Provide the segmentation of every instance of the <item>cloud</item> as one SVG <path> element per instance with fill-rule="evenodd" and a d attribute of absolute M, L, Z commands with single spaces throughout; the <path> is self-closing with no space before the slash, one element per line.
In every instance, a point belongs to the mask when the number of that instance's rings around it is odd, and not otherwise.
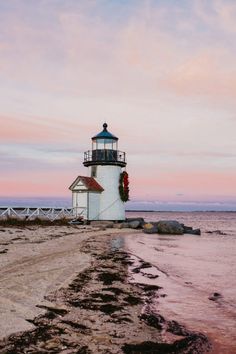
<path fill-rule="evenodd" d="M 132 196 L 144 200 L 154 200 L 159 199 L 163 201 L 167 201 L 171 200 L 174 201 L 179 199 L 178 194 L 180 190 L 184 192 L 184 201 L 189 201 L 193 200 L 198 201 L 220 201 L 227 200 L 227 198 L 231 198 L 231 200 L 236 200 L 235 188 L 236 172 L 219 171 L 197 170 L 185 171 L 183 172 L 180 165 L 179 170 L 170 171 L 161 169 L 156 171 L 152 171 L 152 175 L 131 175 L 130 178 L 131 183 L 130 186 Z M 145 185 L 145 189 L 141 187 Z"/>
<path fill-rule="evenodd" d="M 37 5 L 39 19 L 35 23 L 32 8 L 23 2 L 22 6 L 25 11 L 9 11 L 3 18 L 1 26 L 5 35 L 2 45 L 0 63 L 4 80 L 16 83 L 29 91 L 33 89 L 42 92 L 52 92 L 56 95 L 72 95 L 86 97 L 107 97 L 111 96 L 126 97 L 157 97 L 164 89 L 175 94 L 183 96 L 196 95 L 206 95 L 217 98 L 224 97 L 234 98 L 236 78 L 232 53 L 235 53 L 235 46 L 228 45 L 226 50 L 224 38 L 220 43 L 214 41 L 210 42 L 212 30 L 203 34 L 196 25 L 190 32 L 178 26 L 190 16 L 192 22 L 203 21 L 209 27 L 212 21 L 204 18 L 206 3 L 200 0 L 188 8 L 184 1 L 182 6 L 163 4 L 152 1 L 137 2 L 135 6 L 129 6 L 128 15 L 118 22 L 106 21 L 108 15 L 105 10 L 106 2 L 100 4 L 92 3 L 88 5 L 71 2 L 66 7 L 61 3 L 56 6 L 47 2 L 48 16 L 41 12 L 41 3 Z M 210 11 L 215 27 L 224 20 L 233 19 L 234 5 L 211 2 Z M 109 14 L 118 17 L 125 5 L 121 5 L 115 9 L 119 15 Z M 11 59 L 17 57 L 17 64 Z"/>
<path fill-rule="evenodd" d="M 150 199 L 159 195 L 171 197 L 182 190 L 190 198 L 195 193 L 202 196 L 201 191 L 207 194 L 206 181 L 210 184 L 210 177 L 215 181 L 210 188 L 210 193 L 234 194 L 233 183 L 230 179 L 230 172 L 234 177 L 235 137 L 235 110 L 236 72 L 235 65 L 236 45 L 234 40 L 235 28 L 235 6 L 233 1 L 184 1 L 180 2 L 146 1 L 116 2 L 106 1 L 22 1 L 0 3 L 0 67 L 1 123 L 0 138 L 3 145 L 1 167 L 5 169 L 4 185 L 7 186 L 7 175 L 11 183 L 11 189 L 27 188 L 25 182 L 14 187 L 13 178 L 22 173 L 30 185 L 30 179 L 43 172 L 42 178 L 48 181 L 44 184 L 39 181 L 40 191 L 50 192 L 50 187 L 57 179 L 54 191 L 62 191 L 78 173 L 88 173 L 82 166 L 82 152 L 90 148 L 90 137 L 97 133 L 106 118 L 112 133 L 120 137 L 120 149 L 127 152 L 129 170 L 133 179 L 133 196 L 149 194 Z M 58 179 L 59 168 L 65 172 L 65 179 Z M 222 184 L 219 178 L 223 170 Z M 201 174 L 197 182 L 195 175 Z"/>
<path fill-rule="evenodd" d="M 47 129 L 43 128 L 41 124 L 36 120 L 25 120 L 21 118 L 17 118 L 8 116 L 1 116 L 0 119 L 1 123 L 1 127 L 0 134 L 1 141 L 29 141 L 33 142 L 38 141 L 49 141 L 50 139 L 54 139 L 54 137 Z"/>
<path fill-rule="evenodd" d="M 88 137 L 91 132 L 92 128 L 85 123 L 79 121 L 77 122 L 67 117 L 62 118 L 58 117 L 41 117 L 37 115 L 33 116 L 20 116 L 0 115 L 1 128 L 0 133 L 0 138 L 2 142 L 12 142 L 41 144 L 44 143 L 48 145 L 50 143 L 54 144 L 57 142 L 64 142 L 66 146 L 70 140 L 77 142 L 78 133 L 84 137 L 85 133 Z M 78 142 L 78 151 L 80 151 L 85 141 L 80 139 Z"/>
<path fill-rule="evenodd" d="M 235 34 L 236 30 L 236 24 L 235 20 L 236 16 L 236 5 L 234 0 L 212 0 L 208 1 L 202 0 L 195 0 L 194 5 L 194 9 L 197 16 L 208 26 L 209 26 L 215 30 L 222 30 L 230 33 Z"/>
<path fill-rule="evenodd" d="M 81 164 L 80 158 L 81 152 L 76 151 L 76 148 L 65 146 L 63 147 L 50 144 L 42 146 L 34 144 L 2 144 L 0 147 L 0 156 L 1 174 L 5 175 L 11 172 L 17 171 L 18 174 L 23 172 L 32 173 L 32 171 L 47 171 L 48 174 L 55 171 L 60 171 L 64 169 L 71 170 L 73 171 L 75 166 L 80 162 Z"/>
<path fill-rule="evenodd" d="M 27 175 L 26 173 L 18 173 L 17 177 L 13 174 L 6 176 L 1 176 L 0 195 L 3 196 L 19 196 L 23 197 L 32 196 L 48 196 L 46 197 L 55 196 L 66 196 L 70 197 L 71 193 L 68 188 L 73 180 L 73 176 L 67 171 L 60 171 L 60 184 L 58 181 L 58 170 L 56 173 L 50 172 L 50 176 L 46 171 L 31 171 L 31 173 Z"/>
<path fill-rule="evenodd" d="M 163 80 L 163 84 L 166 88 L 174 91 L 177 95 L 181 95 L 185 97 L 191 95 L 212 98 L 221 100 L 224 99 L 235 99 L 236 95 L 236 70 L 232 61 L 233 59 L 230 53 L 224 53 L 224 50 L 217 49 L 211 48 L 213 49 L 208 49 L 196 56 L 188 60 L 177 67 Z"/>

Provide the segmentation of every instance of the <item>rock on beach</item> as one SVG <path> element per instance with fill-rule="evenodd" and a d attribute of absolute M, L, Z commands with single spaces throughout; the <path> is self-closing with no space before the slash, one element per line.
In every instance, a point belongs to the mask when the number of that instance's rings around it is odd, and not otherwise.
<path fill-rule="evenodd" d="M 145 223 L 143 226 L 143 232 L 149 234 L 159 233 L 158 232 L 157 223 L 152 223 L 148 222 L 150 223 Z"/>
<path fill-rule="evenodd" d="M 149 234 L 153 234 L 157 233 L 160 234 L 181 235 L 187 233 L 185 234 L 201 235 L 201 233 L 200 229 L 193 229 L 192 227 L 186 226 L 182 224 L 175 220 L 161 220 L 157 222 L 152 222 L 144 223 L 143 228 L 143 232 Z"/>
<path fill-rule="evenodd" d="M 181 224 L 177 221 L 173 220 L 160 220 L 162 221 L 149 223 L 144 224 L 143 229 L 144 233 L 153 234 L 153 233 L 166 234 L 177 234 L 181 235 L 184 233 L 184 229 Z"/>
<path fill-rule="evenodd" d="M 162 220 L 157 223 L 157 227 L 158 233 L 163 234 L 180 234 L 180 235 L 184 233 L 184 229 L 180 223 L 178 221 L 174 220 Z"/>
<path fill-rule="evenodd" d="M 90 224 L 93 227 L 97 227 L 104 230 L 108 228 L 121 229 L 131 228 L 132 229 L 142 229 L 144 233 L 151 234 L 157 234 L 181 235 L 186 234 L 201 235 L 200 229 L 193 229 L 192 227 L 184 225 L 185 224 L 179 222 L 175 220 L 162 220 L 155 222 L 145 222 L 143 218 L 127 218 L 124 222 L 101 221 L 91 221 Z"/>

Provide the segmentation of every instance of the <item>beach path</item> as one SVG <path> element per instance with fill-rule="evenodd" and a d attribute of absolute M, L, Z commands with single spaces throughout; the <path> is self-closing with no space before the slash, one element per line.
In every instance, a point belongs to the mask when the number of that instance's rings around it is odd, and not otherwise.
<path fill-rule="evenodd" d="M 77 227 L 59 226 L 41 227 L 33 226 L 29 228 L 8 228 L 0 230 L 0 311 L 1 315 L 0 324 L 0 339 L 18 331 L 25 331 L 34 327 L 27 319 L 31 319 L 45 311 L 35 305 L 50 305 L 44 298 L 46 295 L 60 287 L 65 286 L 69 283 L 78 272 L 82 271 L 89 266 L 91 260 L 89 254 L 81 252 L 83 241 L 94 235 L 106 234 L 108 230 L 104 231 L 93 230 L 88 227 Z M 118 230 L 109 230 L 110 233 L 114 232 Z"/>

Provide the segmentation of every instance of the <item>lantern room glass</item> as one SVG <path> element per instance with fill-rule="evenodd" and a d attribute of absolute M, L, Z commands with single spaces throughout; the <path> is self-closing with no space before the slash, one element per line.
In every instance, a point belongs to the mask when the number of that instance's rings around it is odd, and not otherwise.
<path fill-rule="evenodd" d="M 93 139 L 92 142 L 92 150 L 118 150 L 118 145 L 117 140 L 113 139 Z"/>

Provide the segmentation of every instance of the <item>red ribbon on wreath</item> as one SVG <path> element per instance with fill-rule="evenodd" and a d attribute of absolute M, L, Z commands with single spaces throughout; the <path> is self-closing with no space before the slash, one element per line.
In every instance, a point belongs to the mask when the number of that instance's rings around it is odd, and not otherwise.
<path fill-rule="evenodd" d="M 124 171 L 120 174 L 119 189 L 120 197 L 123 202 L 127 202 L 129 199 L 129 182 L 128 173 L 125 171 Z"/>

